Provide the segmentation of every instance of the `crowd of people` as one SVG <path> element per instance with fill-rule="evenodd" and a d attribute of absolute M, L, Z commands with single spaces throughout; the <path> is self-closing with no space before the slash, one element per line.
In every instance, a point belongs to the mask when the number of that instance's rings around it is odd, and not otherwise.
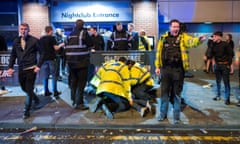
<path fill-rule="evenodd" d="M 29 34 L 30 28 L 27 23 L 20 24 L 19 29 L 20 36 L 14 40 L 8 68 L 8 74 L 12 75 L 14 71 L 13 66 L 17 58 L 19 75 L 19 82 L 22 89 L 26 94 L 25 104 L 23 118 L 28 118 L 30 115 L 30 109 L 40 103 L 39 99 L 34 92 L 34 85 L 36 78 L 36 74 L 40 71 L 43 76 L 42 82 L 44 87 L 44 96 L 54 95 L 57 99 L 61 93 L 57 88 L 57 82 L 60 78 L 60 72 L 65 72 L 65 64 L 67 65 L 68 73 L 68 82 L 70 90 L 70 96 L 72 101 L 72 105 L 75 109 L 86 110 L 90 108 L 90 112 L 95 112 L 102 109 L 108 119 L 114 119 L 114 113 L 128 110 L 133 107 L 143 117 L 149 112 L 154 111 L 154 105 L 156 105 L 156 113 L 158 122 L 167 119 L 168 106 L 170 102 L 173 106 L 173 114 L 174 124 L 179 124 L 180 120 L 181 94 L 183 87 L 185 73 L 189 68 L 189 58 L 187 50 L 201 44 L 206 40 L 207 36 L 193 37 L 180 30 L 180 26 L 181 22 L 176 19 L 170 21 L 169 31 L 160 36 L 156 50 L 155 67 L 155 74 L 161 76 L 161 96 L 152 95 L 154 81 L 148 69 L 139 63 L 133 60 L 124 57 L 106 62 L 100 67 L 96 73 L 91 70 L 90 53 L 100 50 L 104 50 L 105 45 L 103 37 L 99 34 L 96 27 L 84 28 L 84 20 L 78 19 L 75 24 L 74 30 L 65 38 L 61 30 L 57 29 L 55 35 L 52 26 L 46 26 L 45 31 L 45 35 L 38 39 Z M 224 101 L 226 105 L 230 105 L 230 91 L 229 74 L 233 72 L 232 67 L 233 49 L 234 45 L 230 40 L 225 43 L 222 39 L 223 34 L 220 30 L 213 33 L 212 38 L 208 43 L 208 49 L 206 53 L 207 60 L 215 64 L 212 68 L 216 75 L 217 91 L 217 96 L 212 100 L 220 100 L 221 78 L 224 82 L 225 90 Z M 152 51 L 144 30 L 140 31 L 139 33 L 135 31 L 133 22 L 128 24 L 128 30 L 123 29 L 122 23 L 116 22 L 116 29 L 110 36 L 107 42 L 107 50 L 129 50 Z M 96 98 L 88 104 L 84 104 L 84 89 L 87 83 L 91 85 L 95 88 Z M 50 76 L 52 76 L 52 91 L 49 90 L 48 83 Z M 208 64 L 206 72 L 210 69 Z M 231 39 L 232 35 L 227 36 Z"/>

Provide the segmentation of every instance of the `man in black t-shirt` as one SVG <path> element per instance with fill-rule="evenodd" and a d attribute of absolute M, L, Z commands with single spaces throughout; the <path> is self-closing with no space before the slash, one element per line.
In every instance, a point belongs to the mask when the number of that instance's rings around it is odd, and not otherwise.
<path fill-rule="evenodd" d="M 52 87 L 54 94 L 55 98 L 56 97 L 62 93 L 57 90 L 57 84 L 56 65 L 56 50 L 59 50 L 63 45 L 64 47 L 64 43 L 57 45 L 57 42 L 55 38 L 52 34 L 53 34 L 53 28 L 50 26 L 46 26 L 45 29 L 46 35 L 40 38 L 40 42 L 41 52 L 43 55 L 43 64 L 41 68 L 41 73 L 43 77 L 44 93 L 45 96 L 49 96 L 52 94 L 49 90 L 48 85 L 49 76 L 52 75 Z"/>
<path fill-rule="evenodd" d="M 221 40 L 223 35 L 222 32 L 218 31 L 215 31 L 213 35 L 213 42 L 215 43 L 213 47 L 211 52 L 211 56 L 214 57 L 215 61 L 215 72 L 217 88 L 217 96 L 212 99 L 215 100 L 219 100 L 221 99 L 220 94 L 221 96 L 221 80 L 223 79 L 224 84 L 225 88 L 225 94 L 224 96 L 225 104 L 228 105 L 230 104 L 230 82 L 229 76 L 231 68 L 233 50 L 227 42 Z"/>

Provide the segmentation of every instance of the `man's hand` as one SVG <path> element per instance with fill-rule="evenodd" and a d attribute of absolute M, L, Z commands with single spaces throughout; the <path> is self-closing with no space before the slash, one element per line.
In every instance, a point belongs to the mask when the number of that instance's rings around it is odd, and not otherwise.
<path fill-rule="evenodd" d="M 160 75 L 161 71 L 160 72 L 160 68 L 156 68 L 155 73 L 158 75 Z"/>
<path fill-rule="evenodd" d="M 133 105 L 133 99 L 131 99 L 133 98 L 129 99 L 129 103 L 132 107 Z"/>
<path fill-rule="evenodd" d="M 11 68 L 10 67 L 7 71 L 7 74 L 10 76 L 12 76 L 14 72 L 15 71 Z"/>
<path fill-rule="evenodd" d="M 35 74 L 36 73 L 40 71 L 40 69 L 37 65 L 34 69 Z"/>
<path fill-rule="evenodd" d="M 199 41 L 201 41 L 201 42 L 206 40 L 207 39 L 207 35 L 203 35 L 199 37 Z"/>

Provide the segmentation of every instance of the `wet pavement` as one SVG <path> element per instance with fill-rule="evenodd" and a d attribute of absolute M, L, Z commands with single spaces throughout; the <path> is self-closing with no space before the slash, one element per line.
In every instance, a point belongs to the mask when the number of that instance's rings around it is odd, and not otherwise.
<path fill-rule="evenodd" d="M 9 86 L 5 87 L 11 92 L 0 96 L 0 127 L 2 132 L 6 129 L 28 129 L 36 126 L 39 130 L 44 128 L 51 129 L 99 129 L 103 130 L 106 129 L 119 129 L 123 128 L 128 129 L 165 129 L 172 129 L 179 128 L 179 130 L 184 130 L 193 128 L 198 130 L 203 129 L 208 131 L 211 130 L 232 130 L 238 133 L 240 129 L 240 107 L 236 106 L 238 100 L 235 98 L 240 95 L 238 76 L 237 73 L 231 76 L 231 105 L 225 105 L 223 100 L 217 101 L 213 101 L 212 99 L 216 94 L 216 87 L 214 74 L 207 74 L 201 71 L 190 71 L 195 76 L 192 78 L 186 78 L 182 95 L 186 104 L 182 106 L 181 119 L 181 123 L 177 125 L 173 125 L 172 107 L 170 104 L 169 108 L 168 119 L 162 122 L 156 121 L 155 114 L 149 113 L 143 119 L 137 111 L 132 108 L 128 111 L 114 114 L 114 119 L 112 120 L 106 119 L 102 111 L 100 111 L 93 113 L 87 110 L 83 111 L 74 109 L 71 104 L 70 95 L 70 91 L 66 82 L 62 81 L 58 81 L 58 88 L 62 93 L 59 99 L 55 99 L 52 97 L 47 97 L 40 95 L 39 96 L 41 103 L 39 108 L 31 111 L 31 117 L 26 120 L 22 119 L 24 99 L 25 99 L 24 94 L 18 86 L 11 87 Z M 94 97 L 93 95 L 85 94 L 85 101 L 87 105 Z M 36 91 L 38 94 L 42 94 L 42 85 L 36 85 Z M 225 93 L 222 90 L 222 95 Z M 239 139 L 237 139 L 238 143 Z"/>

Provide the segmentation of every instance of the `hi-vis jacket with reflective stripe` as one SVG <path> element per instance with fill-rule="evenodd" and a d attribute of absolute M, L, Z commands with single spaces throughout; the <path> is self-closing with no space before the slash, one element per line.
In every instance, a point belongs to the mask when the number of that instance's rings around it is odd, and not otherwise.
<path fill-rule="evenodd" d="M 68 42 L 66 46 L 65 45 L 65 50 L 66 60 L 69 65 L 69 67 L 74 68 L 88 67 L 88 66 L 90 62 L 90 47 L 92 46 L 92 42 L 90 37 L 88 33 L 85 29 L 79 29 L 81 30 L 77 30 L 70 34 L 68 38 Z"/>
<path fill-rule="evenodd" d="M 200 44 L 199 38 L 197 37 L 193 37 L 185 33 L 181 33 L 180 35 L 179 33 L 180 45 L 181 57 L 183 65 L 183 67 L 185 71 L 189 69 L 189 56 L 187 50 L 190 48 L 195 47 Z M 166 37 L 168 37 L 169 33 L 170 32 L 166 32 L 166 33 L 162 35 L 158 43 L 156 54 L 155 65 L 156 68 L 161 68 L 163 64 L 162 61 L 162 57 L 163 43 Z"/>
<path fill-rule="evenodd" d="M 114 60 L 112 60 L 105 62 L 97 71 L 97 72 L 93 77 L 90 82 L 90 84 L 94 86 L 96 89 L 100 83 L 101 79 L 100 74 L 101 76 L 101 73 L 105 71 L 105 66 L 106 68 L 108 64 L 109 65 L 117 61 Z"/>
<path fill-rule="evenodd" d="M 144 37 L 139 37 L 139 48 L 137 48 L 141 51 L 151 51 L 151 46 L 148 38 L 146 37 L 148 36 L 142 36 Z"/>
<path fill-rule="evenodd" d="M 143 84 L 143 83 L 149 86 L 153 86 L 154 85 L 154 81 L 151 77 L 151 75 L 149 71 L 147 71 L 147 69 L 140 64 L 138 63 L 136 63 L 131 67 L 130 72 L 130 78 L 132 86 L 138 85 L 139 84 Z"/>
<path fill-rule="evenodd" d="M 98 84 L 96 93 L 97 95 L 101 93 L 106 92 L 111 93 L 115 95 L 121 96 L 129 100 L 131 99 L 131 94 L 130 89 L 131 87 L 129 77 L 130 77 L 130 73 L 128 69 L 128 66 L 123 63 L 124 62 L 116 61 L 118 62 L 108 63 L 106 64 L 99 69 L 96 75 L 97 75 L 100 80 L 100 83 Z"/>

